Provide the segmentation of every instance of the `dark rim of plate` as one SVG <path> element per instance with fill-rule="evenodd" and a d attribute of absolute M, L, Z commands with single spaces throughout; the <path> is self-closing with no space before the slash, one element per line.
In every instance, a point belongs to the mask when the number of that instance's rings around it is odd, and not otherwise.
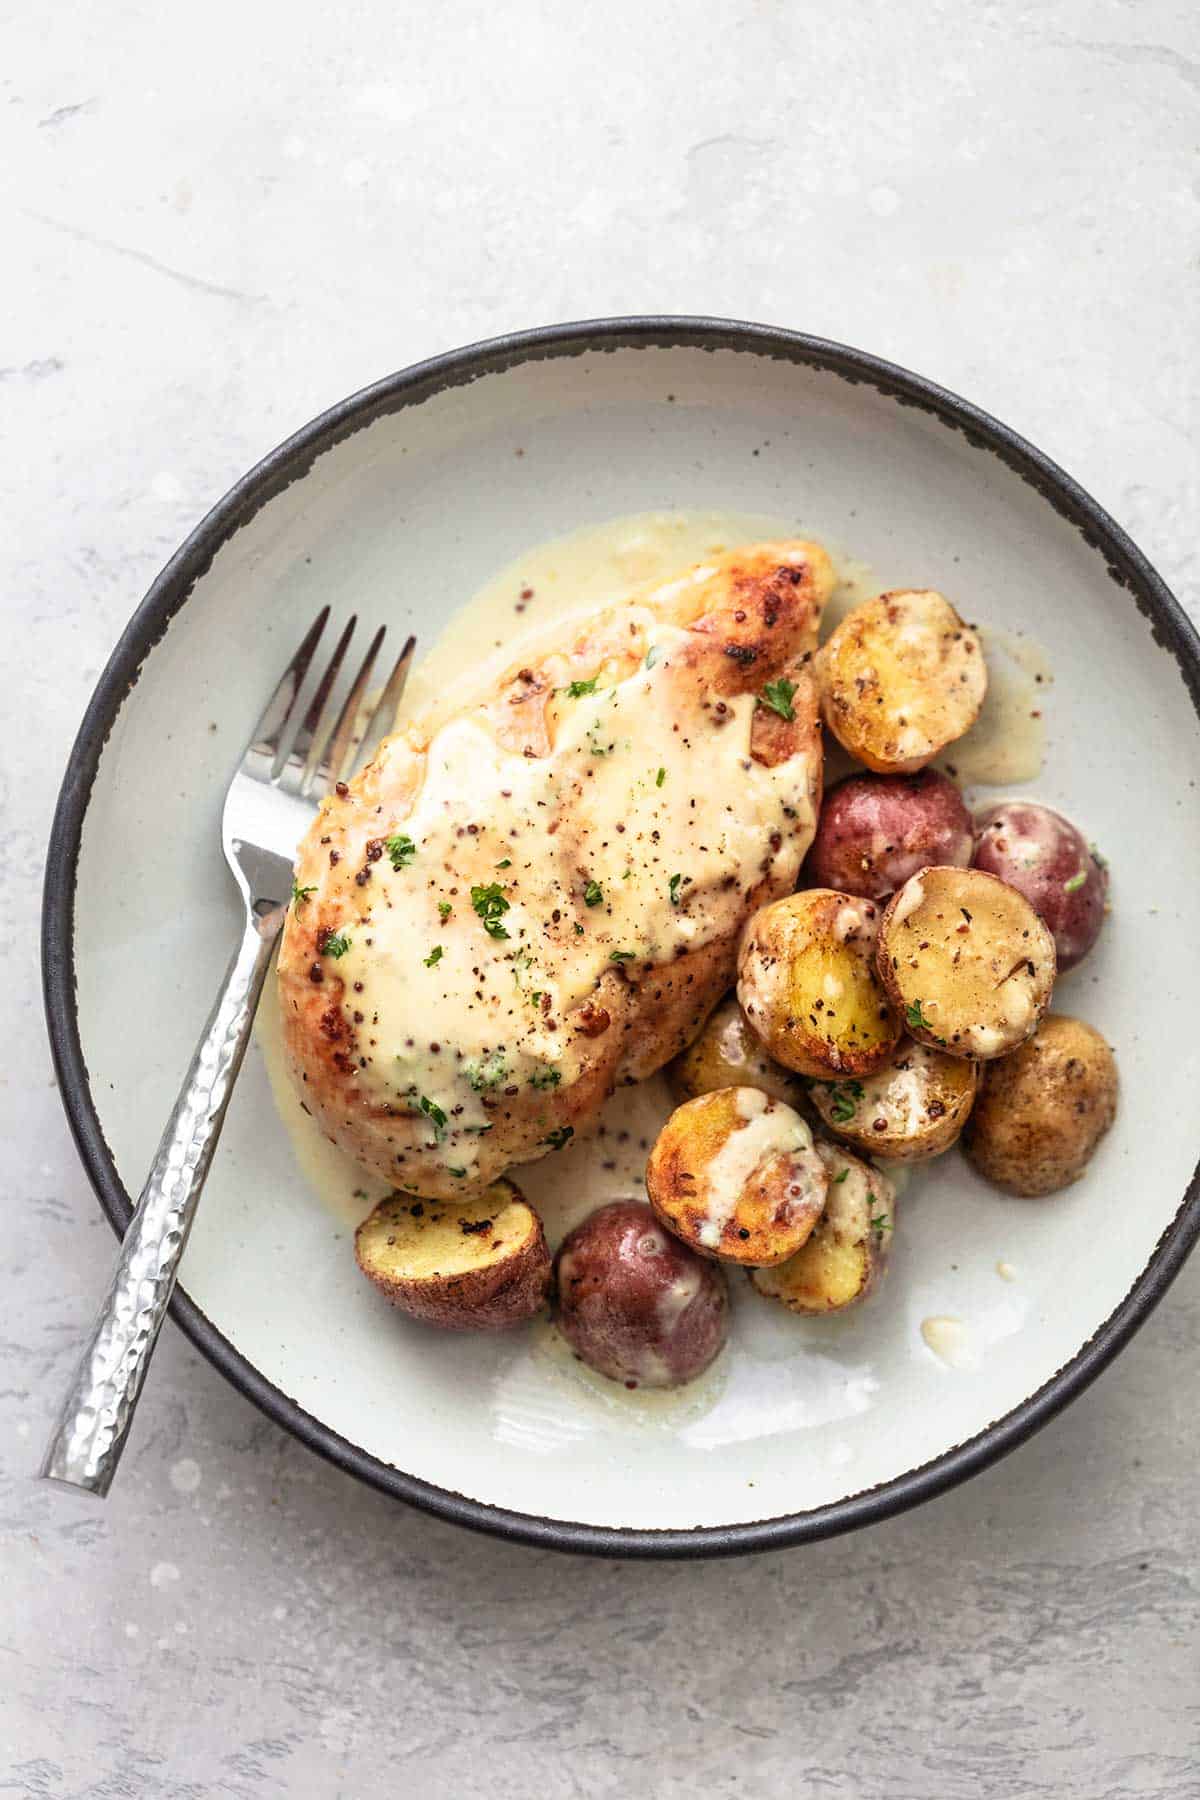
<path fill-rule="evenodd" d="M 926 379 L 859 350 L 801 333 L 748 323 L 698 317 L 647 316 L 566 323 L 495 338 L 430 359 L 385 378 L 329 409 L 266 456 L 210 511 L 159 575 L 126 627 L 98 683 L 74 743 L 59 795 L 48 848 L 42 923 L 43 987 L 52 1053 L 71 1129 L 89 1178 L 114 1229 L 122 1234 L 132 1213 L 94 1106 L 79 1032 L 73 952 L 76 867 L 85 812 L 107 737 L 145 659 L 221 548 L 265 503 L 307 472 L 320 454 L 383 415 L 524 362 L 648 347 L 738 351 L 824 370 L 922 410 L 998 457 L 1080 531 L 1152 626 L 1157 641 L 1175 659 L 1200 715 L 1200 639 L 1170 591 L 1132 541 L 1085 491 L 1040 451 L 991 416 Z M 1015 1448 L 1085 1388 L 1128 1341 L 1173 1281 L 1200 1231 L 1200 1167 L 1173 1221 L 1120 1305 L 1076 1355 L 1033 1395 L 972 1438 L 935 1459 L 873 1488 L 806 1512 L 730 1526 L 665 1529 L 606 1527 L 517 1513 L 448 1491 L 386 1464 L 334 1432 L 262 1376 L 183 1292 L 177 1292 L 170 1311 L 177 1324 L 219 1370 L 271 1418 L 342 1469 L 382 1490 L 452 1522 L 537 1547 L 614 1556 L 676 1558 L 738 1554 L 809 1542 L 874 1523 L 942 1493 Z"/>

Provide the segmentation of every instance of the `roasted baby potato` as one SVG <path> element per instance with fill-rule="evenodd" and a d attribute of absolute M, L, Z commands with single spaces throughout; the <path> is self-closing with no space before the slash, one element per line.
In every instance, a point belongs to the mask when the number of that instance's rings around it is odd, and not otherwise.
<path fill-rule="evenodd" d="M 891 1065 L 864 1078 L 811 1083 L 809 1098 L 825 1125 L 840 1138 L 865 1154 L 895 1161 L 918 1162 L 940 1154 L 955 1142 L 969 1117 L 978 1086 L 977 1064 L 907 1038 L 902 1042 Z"/>
<path fill-rule="evenodd" d="M 667 1070 L 670 1089 L 680 1103 L 705 1093 L 729 1087 L 754 1087 L 788 1104 L 797 1106 L 803 1095 L 802 1084 L 795 1075 L 770 1059 L 742 1012 L 735 995 L 731 994 L 714 1010 L 698 1038 Z"/>
<path fill-rule="evenodd" d="M 748 1266 L 766 1266 L 792 1256 L 811 1232 L 825 1202 L 827 1176 L 807 1123 L 796 1111 L 755 1088 L 741 1087 L 706 1093 L 676 1109 L 657 1138 L 647 1163 L 646 1184 L 651 1204 L 668 1229 L 700 1254 Z"/>
<path fill-rule="evenodd" d="M 931 865 L 968 866 L 975 840 L 972 822 L 959 790 L 948 777 L 930 768 L 910 776 L 853 775 L 835 785 L 824 796 L 816 834 L 805 865 L 805 877 L 815 885 L 877 900 L 885 899 L 920 869 Z"/>
<path fill-rule="evenodd" d="M 499 1329 L 518 1324 L 538 1312 L 549 1290 L 551 1263 L 540 1220 L 512 1182 L 502 1180 L 492 1184 L 481 1197 L 457 1202 L 423 1199 L 399 1192 L 382 1201 L 356 1231 L 355 1250 L 360 1269 L 395 1306 L 428 1324 L 452 1330 Z"/>
<path fill-rule="evenodd" d="M 939 592 L 903 590 L 886 593 L 850 611 L 819 652 L 816 662 L 824 721 L 847 751 L 868 768 L 883 774 L 911 773 L 925 767 L 946 745 L 966 733 L 979 714 L 986 693 L 987 673 L 980 640 Z"/>
<path fill-rule="evenodd" d="M 911 1037 L 955 1056 L 988 1060 L 1008 1054 L 1033 1033 L 1049 1002 L 1056 970 L 1053 936 L 1025 898 L 1003 882 L 979 870 L 935 867 L 914 876 L 893 896 L 880 921 L 876 953 L 877 969 L 891 1002 L 902 1015 Z"/>
<path fill-rule="evenodd" d="M 977 1101 L 962 1142 L 969 1158 L 984 1178 L 1013 1194 L 1032 1197 L 1053 1193 L 1079 1179 L 1115 1116 L 1118 1090 L 1116 1063 L 1110 1047 L 1092 1026 L 1067 1015 L 1045 1017 L 1033 1036 L 1014 1053 L 984 1069 Z"/>
<path fill-rule="evenodd" d="M 878 1284 L 886 1268 L 894 1229 L 895 1207 L 893 1187 L 882 1173 L 835 1145 L 820 1144 L 818 1150 L 829 1176 L 828 1200 L 820 1220 L 799 1252 L 781 1264 L 752 1271 L 749 1279 L 760 1294 L 776 1300 L 797 1314 L 816 1315 L 843 1310 L 863 1300 Z"/>
<path fill-rule="evenodd" d="M 974 866 L 994 875 L 1024 895 L 1054 935 L 1059 973 L 1076 965 L 1094 945 L 1105 919 L 1108 884 L 1107 870 L 1075 826 L 1054 810 L 1031 801 L 1010 801 L 987 810 L 977 821 L 978 835 L 973 858 Z"/>
<path fill-rule="evenodd" d="M 880 910 L 873 902 L 826 888 L 798 892 L 759 910 L 746 925 L 738 957 L 738 998 L 746 1017 L 772 1057 L 790 1069 L 809 1076 L 862 1075 L 888 1062 L 902 1027 L 877 978 L 874 955 Z"/>
<path fill-rule="evenodd" d="M 623 1200 L 597 1208 L 565 1238 L 556 1259 L 556 1320 L 563 1335 L 587 1366 L 630 1387 L 670 1388 L 691 1380 L 707 1369 L 722 1347 L 728 1330 L 728 1296 L 724 1274 L 714 1262 L 701 1258 L 664 1229 L 650 1207 L 641 1201 Z"/>

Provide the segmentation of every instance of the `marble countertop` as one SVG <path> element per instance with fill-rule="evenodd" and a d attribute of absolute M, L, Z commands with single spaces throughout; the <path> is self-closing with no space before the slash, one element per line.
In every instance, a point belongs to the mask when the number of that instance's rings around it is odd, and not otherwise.
<path fill-rule="evenodd" d="M 1200 95 L 1200 26 L 1184 0 L 813 7 L 754 0 L 564 7 L 520 0 L 500 13 L 473 3 L 151 7 L 146 0 L 68 0 L 5 20 L 0 61 L 6 307 L 0 329 L 6 752 L 0 772 L 0 890 L 9 946 L 0 1166 L 8 1202 L 0 1391 L 0 1795 L 143 1800 L 401 1794 L 449 1800 L 624 1796 L 846 1796 L 848 1800 L 1183 1800 L 1200 1792 L 1196 1382 L 1200 1359 L 1200 1258 L 1099 1383 L 1030 1444 L 962 1489 L 856 1537 L 730 1564 L 640 1565 L 555 1557 L 464 1534 L 355 1485 L 265 1421 L 168 1326 L 116 1490 L 105 1508 L 35 1485 L 31 1471 L 113 1246 L 78 1167 L 52 1078 L 41 1018 L 35 943 L 44 842 L 63 759 L 98 671 L 145 586 L 191 525 L 252 461 L 323 406 L 388 370 L 466 340 L 548 320 L 633 311 L 715 312 L 796 326 L 882 352 L 991 408 L 1058 459 L 1117 516 L 1199 617 L 1196 139 Z"/>

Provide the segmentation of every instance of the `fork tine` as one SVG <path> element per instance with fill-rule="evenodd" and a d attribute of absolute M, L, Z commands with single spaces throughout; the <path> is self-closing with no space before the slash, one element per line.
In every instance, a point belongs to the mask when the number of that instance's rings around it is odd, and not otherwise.
<path fill-rule="evenodd" d="M 327 733 L 329 716 L 333 705 L 332 695 L 349 645 L 357 625 L 357 615 L 352 615 L 343 630 L 307 706 L 303 717 L 281 766 L 282 784 L 294 793 L 305 794 L 317 766 L 320 750 Z"/>
<path fill-rule="evenodd" d="M 345 699 L 336 723 L 325 744 L 319 762 L 300 790 L 306 796 L 313 785 L 313 777 L 319 774 L 321 794 L 342 778 L 352 761 L 356 745 L 355 728 L 377 654 L 386 634 L 386 627 L 380 626 L 369 645 L 354 681 Z"/>
<path fill-rule="evenodd" d="M 317 615 L 267 703 L 252 736 L 247 754 L 273 763 L 278 753 L 281 738 L 330 614 L 330 609 L 327 604 Z"/>
<path fill-rule="evenodd" d="M 416 646 L 415 636 L 410 635 L 406 641 L 372 713 L 357 749 L 358 753 L 371 751 L 379 740 L 394 728 L 395 716 L 400 704 L 411 668 Z"/>

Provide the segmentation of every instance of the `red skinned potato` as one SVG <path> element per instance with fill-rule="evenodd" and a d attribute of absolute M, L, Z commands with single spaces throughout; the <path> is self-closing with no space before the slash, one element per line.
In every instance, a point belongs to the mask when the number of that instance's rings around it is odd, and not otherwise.
<path fill-rule="evenodd" d="M 1024 895 L 1054 936 L 1059 972 L 1077 965 L 1097 941 L 1105 916 L 1108 886 L 1107 869 L 1072 822 L 1046 806 L 1031 801 L 1017 800 L 996 805 L 977 817 L 973 866 L 1001 879 Z"/>
<path fill-rule="evenodd" d="M 876 900 L 885 898 L 923 868 L 932 865 L 966 867 L 971 861 L 975 830 L 959 789 L 945 774 L 929 769 L 907 776 L 853 775 L 828 790 L 821 809 L 818 828 L 804 868 L 808 883 Z"/>
<path fill-rule="evenodd" d="M 627 1199 L 599 1207 L 568 1235 L 556 1256 L 556 1318 L 563 1336 L 587 1366 L 630 1387 L 670 1388 L 695 1379 L 710 1365 L 724 1344 L 728 1327 L 728 1294 L 723 1274 L 715 1264 L 700 1258 L 664 1229 L 647 1203 Z"/>

